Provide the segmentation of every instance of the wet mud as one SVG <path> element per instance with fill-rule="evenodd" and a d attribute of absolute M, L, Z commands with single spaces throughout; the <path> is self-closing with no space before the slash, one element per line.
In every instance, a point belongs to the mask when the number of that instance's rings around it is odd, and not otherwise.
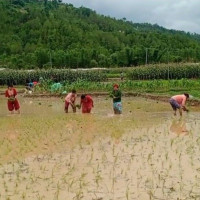
<path fill-rule="evenodd" d="M 33 200 L 37 199 L 60 200 L 70 199 L 97 200 L 115 200 L 119 199 L 126 200 L 131 199 L 144 200 L 157 199 L 161 200 L 194 199 L 200 199 L 200 162 L 199 157 L 200 149 L 199 124 L 200 114 L 199 109 L 191 107 L 189 113 L 184 113 L 183 117 L 174 116 L 169 104 L 165 102 L 159 102 L 143 98 L 123 97 L 123 114 L 118 116 L 113 115 L 111 98 L 103 97 L 95 97 L 93 113 L 83 115 L 79 109 L 76 113 L 64 113 L 64 103 L 62 98 L 31 98 L 19 98 L 21 105 L 21 114 L 10 115 L 6 108 L 6 102 L 4 98 L 0 98 L 0 180 L 0 199 L 20 200 L 24 199 Z"/>

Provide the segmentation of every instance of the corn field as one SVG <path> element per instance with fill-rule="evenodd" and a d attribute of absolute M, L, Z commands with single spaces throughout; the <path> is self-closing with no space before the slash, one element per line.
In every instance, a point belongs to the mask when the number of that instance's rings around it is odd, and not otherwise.
<path fill-rule="evenodd" d="M 51 79 L 55 81 L 61 82 L 63 81 L 72 83 L 73 82 L 80 80 L 95 82 L 103 81 L 107 78 L 106 77 L 105 73 L 98 71 L 78 71 L 68 70 L 52 69 L 50 70 L 34 70 L 30 71 L 24 70 L 4 70 L 0 71 L 0 85 L 4 85 L 8 83 L 9 82 L 11 82 L 17 85 L 24 84 L 28 81 L 38 81 L 41 76 L 44 80 L 48 80 Z"/>
<path fill-rule="evenodd" d="M 157 66 L 151 65 L 153 66 L 139 67 L 135 68 L 130 72 L 128 74 L 128 78 L 132 80 L 143 80 L 162 79 L 173 79 L 192 78 L 199 78 L 200 76 L 200 65 L 198 64 L 192 64 L 190 65 L 164 65 L 160 66 L 156 65 Z"/>

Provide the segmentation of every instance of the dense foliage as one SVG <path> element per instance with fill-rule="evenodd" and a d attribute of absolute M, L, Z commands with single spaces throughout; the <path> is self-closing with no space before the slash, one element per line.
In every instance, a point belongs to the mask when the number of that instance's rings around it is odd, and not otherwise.
<path fill-rule="evenodd" d="M 0 85 L 4 85 L 10 83 L 16 84 L 19 85 L 25 85 L 27 82 L 32 81 L 39 81 L 41 77 L 44 80 L 51 80 L 51 82 L 63 82 L 63 81 L 71 83 L 77 81 L 81 80 L 88 81 L 92 81 L 96 82 L 103 81 L 107 78 L 106 77 L 104 73 L 99 71 L 84 71 L 80 70 L 78 71 L 59 69 L 61 70 L 56 69 L 53 69 L 49 70 L 30 70 L 32 71 L 24 70 L 2 70 L 0 73 Z"/>
<path fill-rule="evenodd" d="M 143 80 L 162 79 L 173 79 L 192 78 L 200 78 L 200 65 L 198 64 L 184 64 L 186 65 L 180 64 L 182 65 L 161 65 L 163 66 L 154 65 L 146 67 L 138 67 L 134 68 L 131 72 L 129 71 L 128 77 L 133 80 Z"/>
<path fill-rule="evenodd" d="M 135 66 L 147 63 L 187 62 L 189 61 L 194 62 L 200 60 L 200 36 L 197 34 L 191 34 L 180 31 L 168 30 L 157 25 L 143 24 L 135 24 L 125 19 L 118 20 L 97 14 L 96 12 L 84 7 L 76 8 L 69 4 L 65 4 L 60 1 L 54 0 L 50 1 L 44 0 L 0 0 L 0 67 L 6 67 L 18 69 L 47 68 L 51 67 L 60 68 L 96 67 L 125 66 Z"/>

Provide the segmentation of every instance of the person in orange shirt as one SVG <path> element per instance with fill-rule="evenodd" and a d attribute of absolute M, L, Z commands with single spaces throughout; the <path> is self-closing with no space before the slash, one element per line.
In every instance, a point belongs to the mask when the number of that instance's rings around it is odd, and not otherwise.
<path fill-rule="evenodd" d="M 8 84 L 8 88 L 5 92 L 5 98 L 6 96 L 8 100 L 7 103 L 8 109 L 11 113 L 12 115 L 14 112 L 15 109 L 18 113 L 19 115 L 20 111 L 20 107 L 19 102 L 16 97 L 17 96 L 17 92 L 15 88 L 14 89 L 13 84 Z"/>
<path fill-rule="evenodd" d="M 74 113 L 76 112 L 76 106 L 75 103 L 77 94 L 76 96 L 76 90 L 73 89 L 71 92 L 71 93 L 68 94 L 65 98 L 65 112 L 68 113 L 68 108 L 70 104 L 72 108 Z"/>
<path fill-rule="evenodd" d="M 174 111 L 174 115 L 176 115 L 176 110 L 179 109 L 180 116 L 182 116 L 182 110 L 184 111 L 188 111 L 186 112 L 190 111 L 185 107 L 186 102 L 189 98 L 189 94 L 185 93 L 181 95 L 176 95 L 171 97 L 169 101 L 170 105 L 171 103 L 172 108 Z"/>

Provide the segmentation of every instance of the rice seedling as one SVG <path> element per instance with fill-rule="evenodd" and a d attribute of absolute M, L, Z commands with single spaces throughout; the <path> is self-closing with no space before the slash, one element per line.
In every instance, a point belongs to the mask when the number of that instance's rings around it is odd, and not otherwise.
<path fill-rule="evenodd" d="M 190 199 L 194 198 L 198 199 L 199 185 L 199 170 L 200 166 L 198 161 L 199 149 L 199 138 L 198 133 L 199 127 L 196 118 L 199 115 L 194 113 L 195 119 L 190 121 L 190 119 L 186 120 L 187 126 L 192 135 L 177 135 L 169 130 L 172 121 L 166 104 L 162 104 L 163 113 L 154 112 L 154 108 L 159 109 L 159 105 L 155 102 L 134 99 L 134 101 L 126 97 L 130 104 L 125 104 L 124 109 L 128 111 L 130 106 L 134 109 L 140 105 L 141 109 L 134 113 L 134 122 L 132 119 L 132 114 L 125 114 L 119 118 L 106 116 L 107 110 L 103 110 L 110 102 L 97 101 L 97 111 L 101 108 L 104 114 L 93 114 L 89 117 L 93 119 L 91 128 L 91 121 L 85 119 L 80 115 L 68 115 L 64 117 L 62 113 L 50 110 L 54 108 L 54 104 L 46 109 L 46 114 L 42 112 L 40 121 L 33 115 L 37 115 L 34 110 L 31 119 L 22 115 L 20 120 L 24 121 L 18 128 L 18 136 L 13 140 L 5 140 L 10 134 L 7 132 L 8 124 L 5 120 L 3 126 L 0 126 L 0 142 L 1 146 L 0 159 L 4 159 L 0 166 L 0 189 L 1 199 L 11 198 L 36 200 L 34 199 L 62 199 L 66 198 L 73 199 L 143 199 L 176 199 L 185 198 Z M 71 134 L 68 133 L 69 123 L 73 124 L 74 130 Z M 16 146 L 6 155 L 6 149 L 13 145 Z M 15 154 L 17 159 L 13 160 L 10 154 Z M 46 106 L 43 102 L 39 110 Z M 152 112 L 145 113 L 147 107 Z M 57 104 L 60 100 L 55 100 Z M 60 104 L 60 108 L 64 104 Z M 15 196 L 8 196 L 11 194 Z M 49 147 L 44 149 L 45 146 Z"/>

